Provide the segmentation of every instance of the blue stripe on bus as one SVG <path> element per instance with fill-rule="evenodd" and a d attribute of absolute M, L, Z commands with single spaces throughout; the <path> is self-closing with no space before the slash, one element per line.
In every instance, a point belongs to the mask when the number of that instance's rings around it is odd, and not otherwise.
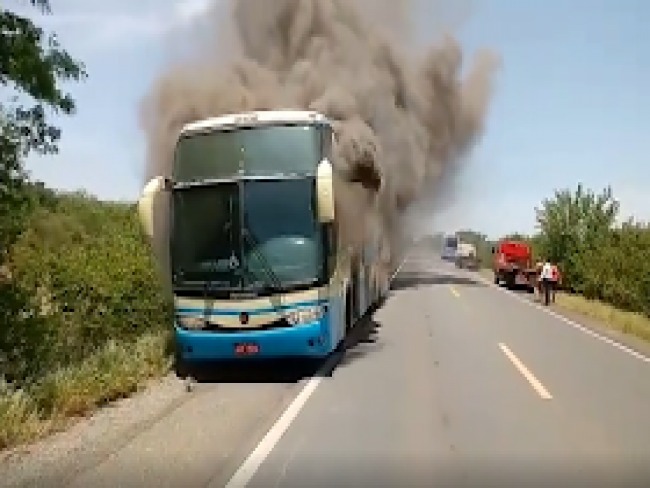
<path fill-rule="evenodd" d="M 329 301 L 329 299 L 320 299 L 314 300 L 293 303 L 276 307 L 264 308 L 233 310 L 235 309 L 213 309 L 209 307 L 175 307 L 176 312 L 182 314 L 200 314 L 202 315 L 206 313 L 206 308 L 208 309 L 208 315 L 213 316 L 238 316 L 242 311 L 246 311 L 251 316 L 256 315 L 267 314 L 276 312 L 279 310 L 290 310 L 295 308 L 308 306 L 321 305 Z"/>

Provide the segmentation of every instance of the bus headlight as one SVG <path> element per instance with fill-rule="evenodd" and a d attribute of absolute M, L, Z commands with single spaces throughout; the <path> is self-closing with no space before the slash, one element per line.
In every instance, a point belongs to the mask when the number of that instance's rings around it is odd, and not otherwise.
<path fill-rule="evenodd" d="M 206 325 L 206 321 L 203 317 L 191 316 L 177 316 L 176 319 L 178 323 L 182 328 L 190 330 L 198 330 L 203 329 Z"/>
<path fill-rule="evenodd" d="M 324 308 L 321 306 L 315 306 L 311 307 L 307 307 L 299 308 L 290 311 L 284 316 L 290 325 L 299 325 L 314 322 L 318 320 L 323 316 L 324 312 Z"/>

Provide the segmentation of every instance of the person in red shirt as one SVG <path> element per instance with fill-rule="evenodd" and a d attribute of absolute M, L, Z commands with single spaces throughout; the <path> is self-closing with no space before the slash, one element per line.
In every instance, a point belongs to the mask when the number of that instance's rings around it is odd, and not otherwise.
<path fill-rule="evenodd" d="M 551 291 L 551 301 L 555 304 L 556 293 L 558 285 L 560 282 L 561 276 L 557 264 L 553 263 L 551 265 L 551 277 L 550 281 Z"/>

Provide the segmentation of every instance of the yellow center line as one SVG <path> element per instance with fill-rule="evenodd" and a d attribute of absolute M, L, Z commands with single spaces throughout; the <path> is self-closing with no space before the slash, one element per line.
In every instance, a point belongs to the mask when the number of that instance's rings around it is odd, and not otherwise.
<path fill-rule="evenodd" d="M 551 395 L 542 384 L 505 344 L 500 343 L 499 346 L 503 352 L 539 395 L 543 399 L 552 399 Z"/>
<path fill-rule="evenodd" d="M 460 295 L 458 291 L 452 286 L 449 287 L 451 293 L 457 298 L 461 296 Z"/>

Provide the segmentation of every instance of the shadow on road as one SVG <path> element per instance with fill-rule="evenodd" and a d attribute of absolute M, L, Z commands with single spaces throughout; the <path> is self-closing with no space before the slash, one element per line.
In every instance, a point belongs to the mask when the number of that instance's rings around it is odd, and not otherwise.
<path fill-rule="evenodd" d="M 192 375 L 197 383 L 280 383 L 285 384 L 298 382 L 304 379 L 315 375 L 324 364 L 325 360 L 303 359 L 283 359 L 267 360 L 254 360 L 223 362 L 203 362 L 192 366 Z"/>
<path fill-rule="evenodd" d="M 537 300 L 537 296 L 533 294 L 535 294 L 535 289 L 532 289 L 525 285 L 519 285 L 515 284 L 508 287 L 505 284 L 501 283 L 498 285 L 502 288 L 508 289 L 508 290 L 516 292 L 522 292 L 530 294 L 536 300 Z"/>
<path fill-rule="evenodd" d="M 390 288 L 396 291 L 405 289 L 416 288 L 420 286 L 445 285 L 474 286 L 484 287 L 487 286 L 482 280 L 450 274 L 446 274 L 437 272 L 409 271 L 401 271 L 395 278 Z"/>
<path fill-rule="evenodd" d="M 382 346 L 377 341 L 377 337 L 381 324 L 374 319 L 374 312 L 362 318 L 358 322 L 350 333 L 344 344 L 344 350 L 336 364 L 336 368 L 348 365 L 355 360 L 360 359 L 379 350 Z"/>

